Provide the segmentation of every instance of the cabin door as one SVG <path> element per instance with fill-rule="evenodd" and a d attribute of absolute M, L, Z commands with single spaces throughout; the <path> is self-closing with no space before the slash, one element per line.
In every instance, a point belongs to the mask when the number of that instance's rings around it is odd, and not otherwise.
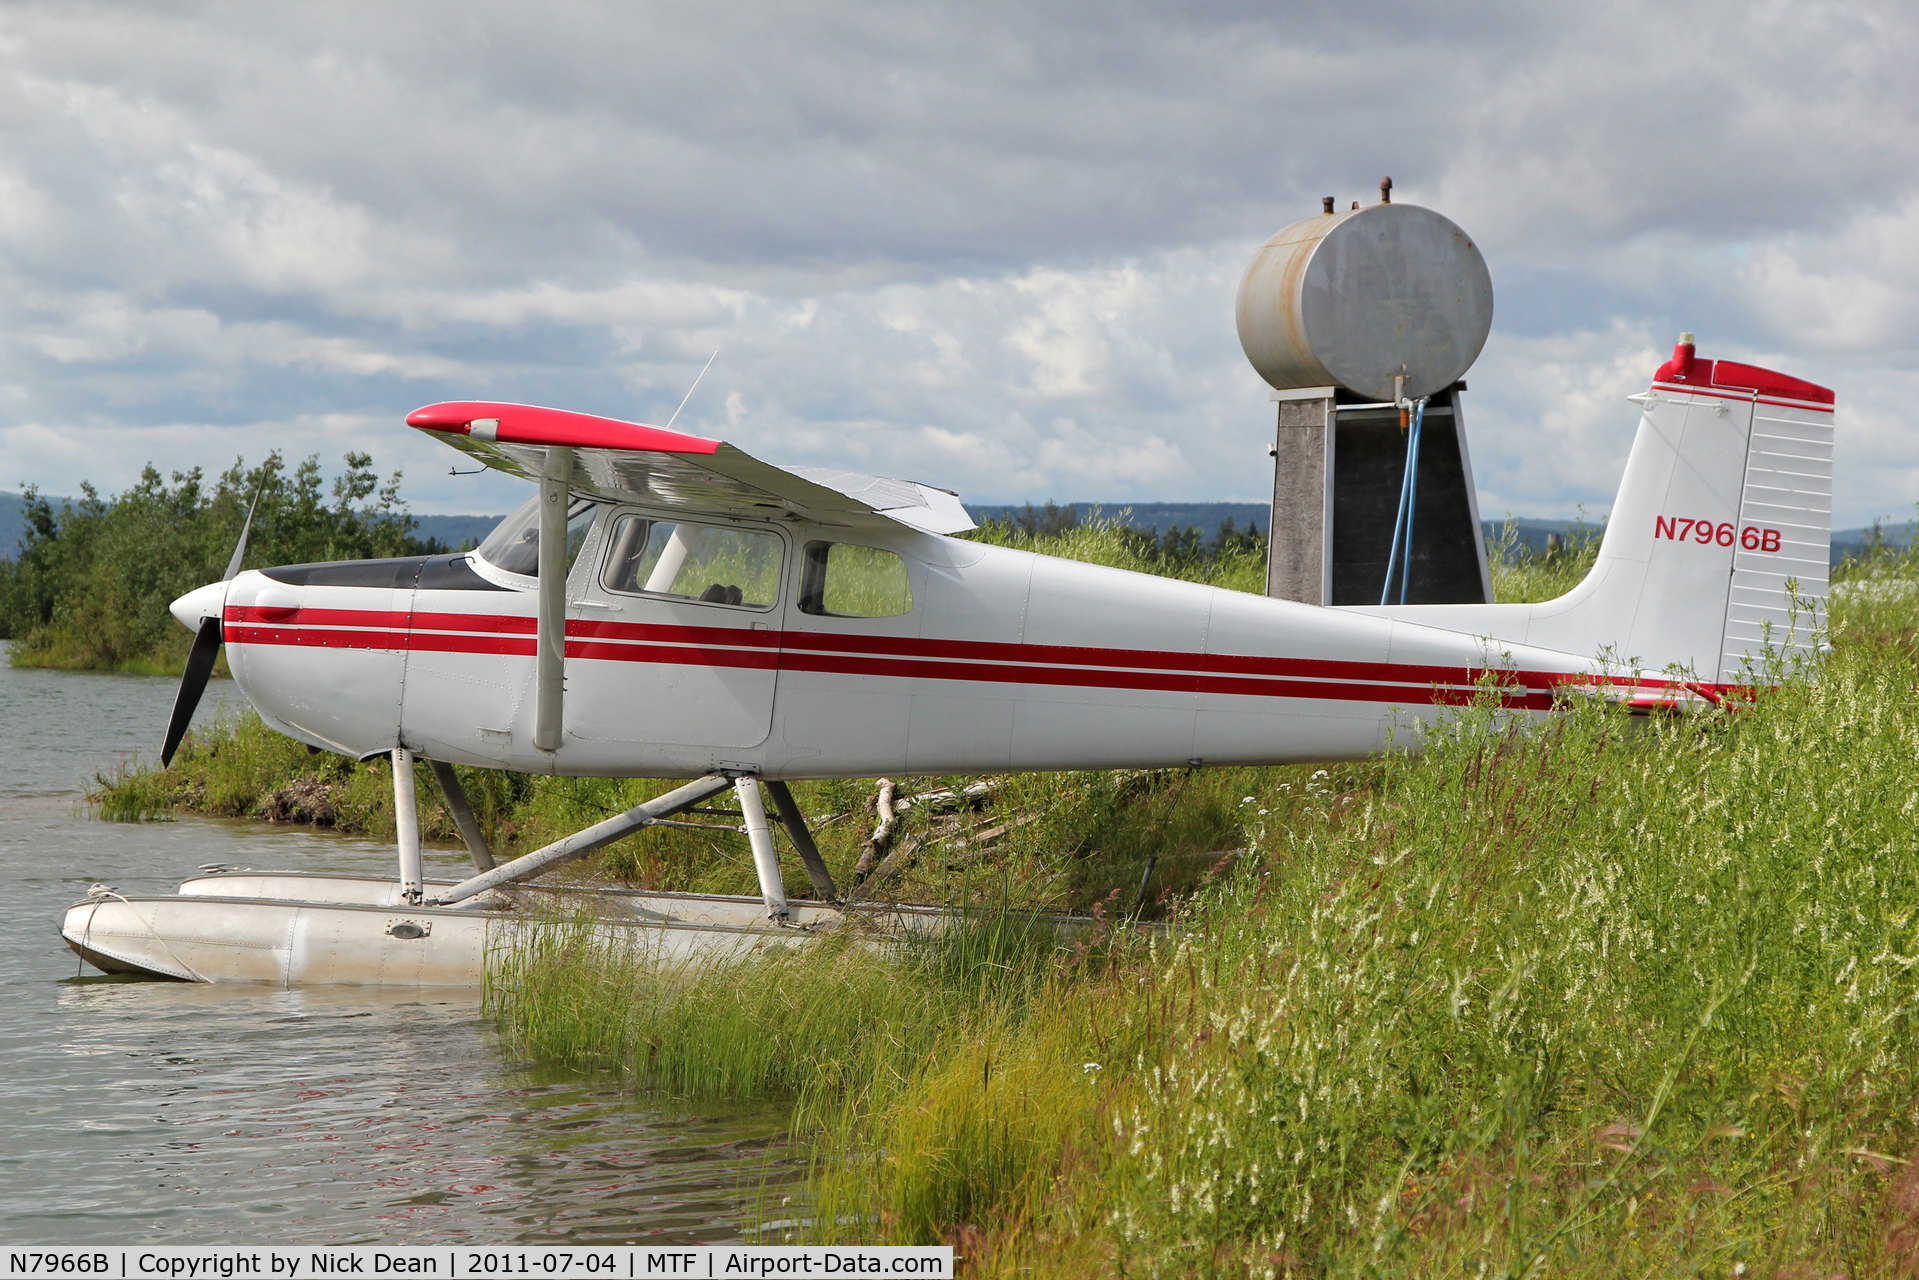
<path fill-rule="evenodd" d="M 770 732 L 780 639 L 778 611 L 787 555 L 787 538 L 776 528 L 720 519 L 690 519 L 617 509 L 574 570 L 569 585 L 565 755 L 581 764 L 600 757 L 623 773 L 654 765 L 668 772 L 724 765 L 727 751 L 759 746 Z"/>

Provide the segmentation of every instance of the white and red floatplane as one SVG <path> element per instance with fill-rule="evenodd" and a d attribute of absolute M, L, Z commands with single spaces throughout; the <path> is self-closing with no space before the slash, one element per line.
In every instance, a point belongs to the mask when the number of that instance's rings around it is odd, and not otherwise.
<path fill-rule="evenodd" d="M 609 924 L 669 957 L 799 941 L 862 910 L 843 900 L 785 786 L 792 779 L 1330 761 L 1418 748 L 1420 726 L 1489 688 L 1515 713 L 1543 714 L 1569 693 L 1674 707 L 1719 699 L 1767 661 L 1814 647 L 1829 557 L 1833 393 L 1752 365 L 1698 359 L 1686 342 L 1639 396 L 1640 422 L 1594 569 L 1575 590 L 1549 603 L 1318 607 L 1053 558 L 951 537 L 973 526 L 956 497 L 927 485 L 833 470 L 773 467 L 722 441 L 559 410 L 490 402 L 435 403 L 406 421 L 538 490 L 473 553 L 239 570 L 174 602 L 173 613 L 198 635 L 164 754 L 171 757 L 222 643 L 237 683 L 272 728 L 327 752 L 393 758 L 400 837 L 396 879 L 222 870 L 188 879 L 174 896 L 130 896 L 102 888 L 66 913 L 65 939 L 98 968 L 203 981 L 469 983 L 542 873 L 731 790 L 755 858 L 758 899 L 609 891 L 593 894 Z M 540 850 L 495 866 L 450 765 L 566 775 L 686 778 L 686 786 Z M 477 866 L 457 884 L 423 877 L 411 765 L 430 760 Z M 787 897 L 762 791 L 809 872 L 811 899 Z M 944 914 L 918 907 L 896 917 L 933 927 Z"/>

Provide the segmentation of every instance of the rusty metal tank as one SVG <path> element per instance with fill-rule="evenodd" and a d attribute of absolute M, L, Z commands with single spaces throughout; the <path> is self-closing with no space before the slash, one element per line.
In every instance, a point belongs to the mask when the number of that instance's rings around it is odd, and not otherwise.
<path fill-rule="evenodd" d="M 1493 310 L 1491 280 L 1482 255 L 1467 234 L 1445 216 L 1415 205 L 1383 203 L 1366 208 L 1324 214 L 1289 225 L 1265 243 L 1244 275 L 1237 299 L 1237 325 L 1244 352 L 1262 377 L 1278 390 L 1337 385 L 1375 400 L 1392 400 L 1397 390 L 1411 400 L 1449 387 L 1471 366 L 1488 336 Z"/>

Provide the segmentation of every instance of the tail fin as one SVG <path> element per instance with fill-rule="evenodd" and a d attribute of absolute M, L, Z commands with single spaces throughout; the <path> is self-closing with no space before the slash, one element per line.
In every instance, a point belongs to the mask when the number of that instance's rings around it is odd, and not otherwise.
<path fill-rule="evenodd" d="M 1649 669 L 1684 668 L 1706 681 L 1741 682 L 1772 653 L 1792 658 L 1809 652 L 1823 616 L 1829 568 L 1834 394 L 1824 388 L 1755 366 L 1695 359 L 1690 335 L 1684 335 L 1671 360 L 1659 369 L 1648 392 L 1632 397 L 1644 410 L 1592 573 L 1560 599 L 1530 605 L 1433 606 L 1380 610 L 1405 619 L 1589 657 L 1605 651 Z"/>

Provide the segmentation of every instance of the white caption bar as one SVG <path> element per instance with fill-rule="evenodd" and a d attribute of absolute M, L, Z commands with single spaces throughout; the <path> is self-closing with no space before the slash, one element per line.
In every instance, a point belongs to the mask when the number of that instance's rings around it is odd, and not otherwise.
<path fill-rule="evenodd" d="M 951 1246 L 769 1246 L 725 1245 L 664 1247 L 318 1247 L 284 1248 L 239 1246 L 183 1247 L 34 1248 L 7 1246 L 0 1254 L 0 1280 L 31 1277 L 101 1277 L 111 1280 L 233 1280 L 256 1277 L 285 1280 L 336 1280 L 343 1277 L 432 1277 L 436 1280 L 500 1280 L 533 1277 L 541 1280 L 635 1280 L 640 1277 L 731 1278 L 816 1277 L 953 1277 L 955 1261 Z"/>

